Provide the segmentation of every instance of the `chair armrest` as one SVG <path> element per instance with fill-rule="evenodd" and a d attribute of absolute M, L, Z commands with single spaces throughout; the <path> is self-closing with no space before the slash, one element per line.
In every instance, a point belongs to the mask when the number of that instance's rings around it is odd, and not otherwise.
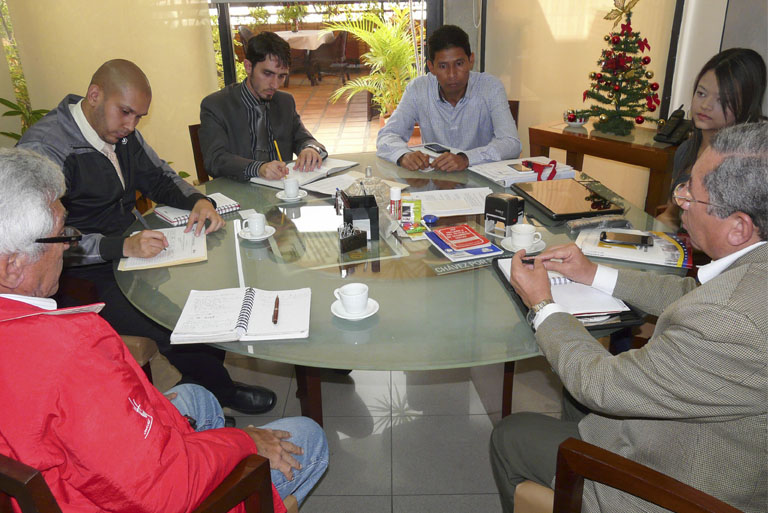
<path fill-rule="evenodd" d="M 581 509 L 584 478 L 595 481 L 623 491 L 670 510 L 682 513 L 739 513 L 739 510 L 705 493 L 648 467 L 601 448 L 580 440 L 570 438 L 561 444 L 558 451 L 555 490 L 554 512 L 580 513 Z"/>
<path fill-rule="evenodd" d="M 241 461 L 212 493 L 192 513 L 226 513 L 239 504 L 245 501 L 246 513 L 273 513 L 274 510 L 271 483 L 269 460 L 261 456 L 255 455 L 249 455 Z"/>
<path fill-rule="evenodd" d="M 0 511 L 14 511 L 7 496 L 13 497 L 23 511 L 36 511 L 40 513 L 62 513 L 47 484 L 39 471 L 22 463 L 0 454 Z"/>

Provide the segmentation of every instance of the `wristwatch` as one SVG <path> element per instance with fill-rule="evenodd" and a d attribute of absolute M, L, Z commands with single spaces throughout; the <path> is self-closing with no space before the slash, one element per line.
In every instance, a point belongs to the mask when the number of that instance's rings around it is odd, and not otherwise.
<path fill-rule="evenodd" d="M 535 317 L 544 307 L 550 304 L 552 304 L 555 302 L 551 299 L 545 299 L 540 302 L 530 307 L 530 308 L 526 316 L 526 320 L 531 327 L 533 327 Z"/>

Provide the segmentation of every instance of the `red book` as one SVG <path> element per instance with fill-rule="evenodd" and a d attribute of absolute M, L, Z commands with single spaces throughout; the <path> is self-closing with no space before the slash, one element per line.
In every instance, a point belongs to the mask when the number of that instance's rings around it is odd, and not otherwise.
<path fill-rule="evenodd" d="M 461 225 L 439 228 L 431 230 L 437 235 L 454 250 L 461 250 L 481 248 L 491 244 L 489 240 L 481 235 L 467 224 L 461 224 Z"/>

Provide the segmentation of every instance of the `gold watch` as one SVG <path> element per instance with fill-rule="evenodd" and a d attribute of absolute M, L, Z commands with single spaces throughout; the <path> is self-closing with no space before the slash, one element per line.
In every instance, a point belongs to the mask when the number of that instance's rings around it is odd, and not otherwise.
<path fill-rule="evenodd" d="M 551 299 L 545 299 L 540 302 L 530 307 L 530 308 L 526 316 L 526 320 L 531 327 L 533 327 L 534 320 L 537 314 L 546 306 L 555 302 Z"/>

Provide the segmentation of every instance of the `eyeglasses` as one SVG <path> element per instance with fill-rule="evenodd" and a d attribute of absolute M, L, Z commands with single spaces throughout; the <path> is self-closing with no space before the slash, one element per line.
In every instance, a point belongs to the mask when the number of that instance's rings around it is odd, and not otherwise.
<path fill-rule="evenodd" d="M 70 226 L 64 226 L 59 236 L 42 238 L 35 239 L 35 243 L 67 243 L 74 247 L 83 237 L 82 233 L 77 228 Z"/>
<path fill-rule="evenodd" d="M 673 197 L 677 205 L 684 210 L 687 210 L 692 202 L 719 208 L 728 208 L 723 206 L 695 199 L 690 190 L 690 180 L 681 183 L 676 186 L 673 192 Z"/>

